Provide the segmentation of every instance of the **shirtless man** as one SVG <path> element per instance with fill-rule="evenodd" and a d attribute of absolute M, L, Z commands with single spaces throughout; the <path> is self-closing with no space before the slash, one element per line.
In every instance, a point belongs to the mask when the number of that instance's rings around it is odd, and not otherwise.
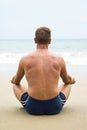
<path fill-rule="evenodd" d="M 55 114 L 59 113 L 62 109 L 65 103 L 69 96 L 71 88 L 70 84 L 74 84 L 75 83 L 75 79 L 70 76 L 67 72 L 66 68 L 65 63 L 62 57 L 56 55 L 48 51 L 48 46 L 50 45 L 51 41 L 51 32 L 49 28 L 45 27 L 41 27 L 36 30 L 35 35 L 34 41 L 35 41 L 37 47 L 36 51 L 31 54 L 25 56 L 21 58 L 18 69 L 16 75 L 12 77 L 11 83 L 15 84 L 13 86 L 14 93 L 17 98 L 22 104 L 27 112 L 31 114 Z M 20 83 L 24 75 L 25 75 L 28 85 L 28 87 L 25 87 L 20 84 L 22 83 Z M 58 86 L 59 80 L 60 76 L 61 77 L 64 83 L 61 87 Z"/>

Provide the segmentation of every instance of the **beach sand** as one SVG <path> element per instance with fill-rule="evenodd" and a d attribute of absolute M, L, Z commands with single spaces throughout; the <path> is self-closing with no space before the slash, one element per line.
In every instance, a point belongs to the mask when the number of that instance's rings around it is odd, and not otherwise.
<path fill-rule="evenodd" d="M 0 95 L 1 99 L 0 106 L 0 130 L 50 130 L 86 130 L 87 128 L 87 76 L 77 76 L 76 78 L 76 82 L 73 86 L 72 84 L 72 89 L 70 97 L 66 103 L 63 109 L 60 114 L 47 116 L 47 115 L 40 116 L 36 116 L 28 114 L 25 111 L 22 107 L 22 105 L 18 102 L 13 93 L 12 89 L 12 85 L 10 82 L 10 80 L 12 76 L 11 74 L 0 74 Z"/>

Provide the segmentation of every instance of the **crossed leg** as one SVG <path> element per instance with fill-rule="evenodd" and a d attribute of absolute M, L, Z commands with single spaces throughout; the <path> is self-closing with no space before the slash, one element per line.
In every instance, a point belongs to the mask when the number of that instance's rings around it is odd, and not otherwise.
<path fill-rule="evenodd" d="M 13 90 L 15 95 L 18 100 L 20 100 L 22 95 L 26 92 L 28 92 L 28 88 L 21 85 L 13 85 Z"/>
<path fill-rule="evenodd" d="M 22 95 L 24 94 L 22 93 L 28 92 L 28 88 L 21 85 L 13 85 L 13 90 L 15 95 L 18 100 L 20 100 Z M 66 99 L 67 100 L 70 94 L 71 90 L 71 86 L 69 85 L 63 85 L 59 88 L 59 92 L 61 92 L 65 95 Z"/>
<path fill-rule="evenodd" d="M 59 92 L 61 92 L 65 95 L 66 99 L 67 100 L 70 94 L 71 90 L 71 86 L 69 85 L 64 85 L 66 84 L 62 85 L 59 89 Z"/>

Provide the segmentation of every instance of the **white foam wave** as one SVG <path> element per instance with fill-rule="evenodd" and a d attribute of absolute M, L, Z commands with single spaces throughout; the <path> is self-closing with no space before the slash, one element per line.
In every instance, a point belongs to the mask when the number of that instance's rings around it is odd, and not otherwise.
<path fill-rule="evenodd" d="M 87 65 L 87 52 L 77 52 L 79 53 L 75 52 L 77 53 L 73 52 L 75 53 L 71 52 L 70 53 L 66 52 L 62 52 L 64 53 L 61 52 L 60 54 L 59 52 L 60 56 L 61 54 L 64 59 L 66 63 L 76 65 Z M 8 63 L 13 64 L 17 64 L 22 56 L 26 54 L 24 53 L 1 53 L 0 56 L 0 64 L 7 63 L 5 64 L 10 64 Z"/>
<path fill-rule="evenodd" d="M 61 54 L 65 60 L 65 62 L 70 64 L 77 65 L 87 65 L 87 52 L 75 52 L 77 53 L 73 52 L 75 53 L 71 52 L 73 53 L 69 52 L 71 53 L 61 53 Z"/>
<path fill-rule="evenodd" d="M 20 53 L 1 53 L 0 56 L 0 64 L 7 63 L 5 64 L 10 64 L 8 63 L 13 64 L 18 63 L 20 59 L 24 54 Z"/>

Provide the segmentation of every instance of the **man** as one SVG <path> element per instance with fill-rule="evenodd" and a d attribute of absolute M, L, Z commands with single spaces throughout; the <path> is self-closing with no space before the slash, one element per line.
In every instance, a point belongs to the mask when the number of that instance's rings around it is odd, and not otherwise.
<path fill-rule="evenodd" d="M 51 32 L 49 28 L 45 27 L 41 27 L 36 30 L 34 40 L 37 46 L 37 47 L 36 51 L 31 54 L 25 56 L 21 58 L 18 69 L 16 75 L 12 78 L 11 82 L 14 84 L 13 87 L 14 93 L 17 98 L 22 104 L 27 112 L 31 114 L 37 114 L 35 115 L 42 114 L 55 114 L 59 113 L 62 109 L 65 103 L 69 96 L 71 88 L 70 85 L 75 83 L 75 79 L 68 75 L 63 58 L 52 53 L 48 51 L 48 46 L 50 45 L 51 41 Z M 28 87 L 25 87 L 20 84 L 22 83 L 20 83 L 24 75 L 25 75 L 28 85 Z M 60 88 L 58 87 L 59 79 L 61 77 L 64 83 Z"/>

